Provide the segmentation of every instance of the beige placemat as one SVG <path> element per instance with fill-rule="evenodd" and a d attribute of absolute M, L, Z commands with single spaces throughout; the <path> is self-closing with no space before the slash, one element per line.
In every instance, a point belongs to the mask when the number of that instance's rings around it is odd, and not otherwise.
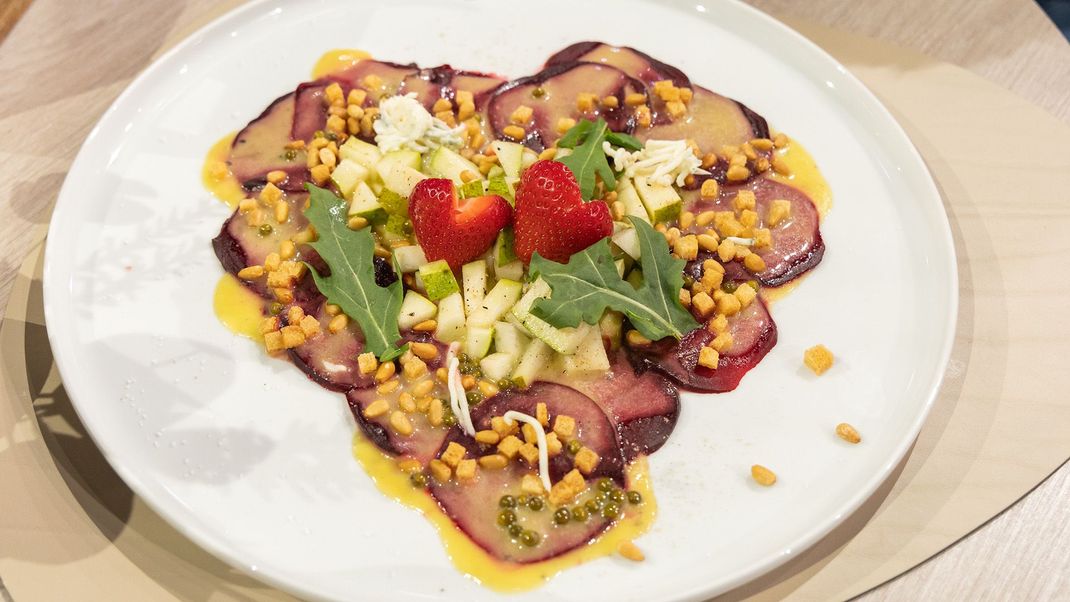
<path fill-rule="evenodd" d="M 1030 104 L 966 71 L 873 41 L 801 23 L 791 23 L 847 65 L 890 105 L 926 158 L 944 195 L 959 254 L 961 301 L 958 336 L 944 390 L 909 459 L 877 495 L 824 541 L 772 574 L 725 597 L 844 599 L 902 573 L 971 531 L 1037 484 L 1070 454 L 1070 400 L 1064 395 L 1070 376 L 1059 361 L 1069 352 L 1070 320 L 1060 311 L 1070 288 L 1069 271 L 1060 261 L 1070 239 L 1070 159 L 1060 148 L 1070 129 Z M 0 333 L 0 464 L 0 574 L 16 599 L 171 599 L 204 600 L 287 599 L 284 595 L 216 560 L 168 526 L 119 480 L 81 428 L 52 363 L 41 311 L 39 248 L 33 250 L 21 269 Z"/>

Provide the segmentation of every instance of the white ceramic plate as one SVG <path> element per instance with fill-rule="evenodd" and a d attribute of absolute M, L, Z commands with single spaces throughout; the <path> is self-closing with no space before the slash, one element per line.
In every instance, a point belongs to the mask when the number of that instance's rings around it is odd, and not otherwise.
<path fill-rule="evenodd" d="M 574 41 L 592 39 L 632 45 L 684 70 L 693 81 L 743 101 L 809 148 L 833 188 L 834 207 L 821 228 L 828 248 L 823 263 L 791 296 L 773 307 L 781 339 L 734 393 L 715 396 L 684 395 L 680 426 L 650 464 L 661 512 L 652 530 L 638 542 L 648 556 L 642 565 L 608 557 L 562 573 L 542 588 L 511 600 L 665 600 L 707 597 L 758 576 L 818 540 L 870 495 L 912 444 L 936 393 L 952 341 L 958 299 L 952 242 L 940 199 L 921 159 L 893 118 L 844 68 L 796 33 L 750 8 L 733 2 L 556 1 L 508 4 L 491 0 L 322 2 L 256 1 L 210 24 L 163 57 L 130 85 L 93 130 L 68 174 L 52 219 L 45 274 L 45 309 L 53 348 L 68 391 L 93 438 L 128 485 L 180 530 L 216 555 L 285 589 L 316 598 L 416 599 L 431 596 L 481 600 L 499 597 L 453 569 L 430 523 L 380 494 L 349 453 L 354 425 L 341 395 L 324 391 L 287 363 L 268 359 L 257 346 L 228 332 L 212 315 L 211 294 L 221 271 L 208 243 L 229 212 L 200 186 L 199 171 L 207 148 L 224 133 L 238 129 L 275 98 L 305 79 L 319 54 L 334 47 L 363 47 L 382 59 L 433 65 L 441 63 L 517 76 L 534 72 L 548 55 Z M 836 352 L 839 362 L 828 374 L 815 379 L 801 366 L 802 351 L 820 341 Z M 759 488 L 748 477 L 753 462 L 771 466 L 781 478 L 774 488 Z M 832 428 L 842 420 L 857 426 L 865 441 L 856 447 L 837 440 Z"/>

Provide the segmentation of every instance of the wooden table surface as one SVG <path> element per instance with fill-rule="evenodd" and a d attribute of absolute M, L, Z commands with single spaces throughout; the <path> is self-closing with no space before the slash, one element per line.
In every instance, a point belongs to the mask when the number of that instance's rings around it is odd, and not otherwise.
<path fill-rule="evenodd" d="M 46 223 L 69 161 L 90 128 L 111 100 L 146 65 L 170 32 L 212 10 L 211 0 L 150 0 L 104 3 L 67 0 L 34 0 L 13 27 L 10 22 L 28 0 L 3 0 L 0 12 L 0 35 L 12 28 L 0 44 L 0 120 L 43 105 L 54 107 L 55 118 L 45 123 L 0 127 L 0 160 L 12 163 L 34 177 L 16 183 L 0 181 L 0 308 L 6 303 L 24 251 Z M 1032 0 L 873 0 L 863 3 L 846 0 L 750 0 L 751 4 L 775 16 L 803 19 L 890 42 L 963 67 L 1006 87 L 1070 124 L 1070 45 Z M 940 555 L 863 597 L 868 600 L 936 600 L 969 599 L 1044 600 L 1070 596 L 1070 466 L 1065 465 L 1021 501 Z M 0 601 L 8 599 L 0 580 Z M 1016 151 L 993 148 L 995 153 Z"/>

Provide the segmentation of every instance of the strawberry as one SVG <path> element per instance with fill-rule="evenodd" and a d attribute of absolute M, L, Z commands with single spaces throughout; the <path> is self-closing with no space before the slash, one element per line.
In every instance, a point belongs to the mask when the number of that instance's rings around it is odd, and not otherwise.
<path fill-rule="evenodd" d="M 505 199 L 497 195 L 489 195 L 459 200 L 452 181 L 448 179 L 434 178 L 421 180 L 414 189 L 409 200 L 409 213 L 417 240 L 422 247 L 428 260 L 435 261 L 444 258 L 455 272 L 463 265 L 479 257 L 493 244 L 499 232 L 512 221 L 512 208 Z"/>
<path fill-rule="evenodd" d="M 516 191 L 515 222 L 515 252 L 525 264 L 529 263 L 533 253 L 538 252 L 542 257 L 561 263 L 566 263 L 571 255 L 584 249 L 612 233 L 612 219 L 607 205 L 602 201 L 583 202 L 580 189 L 571 170 L 561 162 L 543 160 L 535 163 L 523 173 Z"/>

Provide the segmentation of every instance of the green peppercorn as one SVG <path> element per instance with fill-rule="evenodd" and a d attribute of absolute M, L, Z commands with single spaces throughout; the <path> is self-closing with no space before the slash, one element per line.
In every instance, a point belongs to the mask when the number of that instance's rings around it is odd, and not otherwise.
<path fill-rule="evenodd" d="M 538 87 L 535 87 L 531 92 L 532 97 L 536 98 L 540 98 L 546 95 L 546 91 L 542 86 Z"/>
<path fill-rule="evenodd" d="M 610 492 L 614 490 L 616 486 L 615 482 L 610 477 L 604 477 L 598 480 L 597 485 L 598 490 L 604 492 Z"/>
<path fill-rule="evenodd" d="M 595 498 L 587 501 L 584 506 L 591 514 L 595 514 L 602 510 L 606 504 L 601 500 Z"/>
<path fill-rule="evenodd" d="M 518 507 L 526 507 L 528 503 L 529 499 L 528 495 L 523 494 L 518 496 L 516 500 Z"/>
<path fill-rule="evenodd" d="M 297 151 L 294 149 L 288 149 L 284 151 L 283 158 L 288 161 L 296 160 L 297 156 Z"/>
<path fill-rule="evenodd" d="M 411 484 L 415 487 L 420 488 L 426 487 L 427 483 L 427 476 L 421 472 L 417 472 L 410 475 L 410 480 Z"/>
<path fill-rule="evenodd" d="M 269 224 L 263 224 L 259 227 L 258 231 L 261 236 L 270 236 L 273 232 L 273 227 Z"/>
<path fill-rule="evenodd" d="M 525 546 L 529 547 L 533 547 L 539 544 L 541 540 L 541 536 L 537 532 L 530 530 L 524 530 L 519 537 L 521 543 Z"/>
<path fill-rule="evenodd" d="M 466 398 L 469 405 L 477 405 L 485 399 L 482 392 L 477 389 L 475 389 L 466 392 Z"/>
<path fill-rule="evenodd" d="M 572 517 L 572 513 L 570 512 L 568 508 L 563 507 L 556 510 L 553 517 L 556 524 L 561 525 L 568 523 Z"/>
<path fill-rule="evenodd" d="M 504 508 L 515 508 L 517 505 L 517 500 L 511 495 L 503 495 L 499 500 L 499 507 Z"/>
<path fill-rule="evenodd" d="M 544 502 L 542 498 L 538 496 L 533 496 L 528 500 L 527 505 L 528 508 L 533 511 L 541 511 L 544 507 Z"/>
<path fill-rule="evenodd" d="M 722 291 L 730 294 L 734 292 L 739 286 L 737 282 L 731 281 L 724 281 L 721 286 Z"/>
<path fill-rule="evenodd" d="M 269 311 L 271 315 L 278 315 L 283 311 L 284 307 L 282 303 L 277 302 L 273 302 L 269 307 Z"/>
<path fill-rule="evenodd" d="M 511 380 L 506 378 L 502 378 L 497 381 L 496 385 L 501 391 L 513 389 L 517 385 Z"/>
<path fill-rule="evenodd" d="M 601 510 L 601 514 L 603 518 L 609 519 L 613 519 L 617 518 L 620 514 L 620 505 L 615 502 L 610 502 L 605 505 Z"/>
<path fill-rule="evenodd" d="M 609 499 L 613 502 L 620 503 L 624 501 L 626 496 L 623 490 L 619 489 L 615 489 L 609 493 Z"/>
<path fill-rule="evenodd" d="M 453 426 L 456 422 L 456 417 L 452 412 L 444 413 L 443 420 L 443 424 L 448 427 Z"/>
<path fill-rule="evenodd" d="M 589 518 L 589 513 L 586 508 L 582 506 L 578 506 L 572 509 L 571 514 L 574 521 L 579 522 L 584 522 Z"/>
<path fill-rule="evenodd" d="M 573 439 L 567 443 L 566 448 L 567 454 L 574 455 L 579 452 L 582 447 L 582 443 L 579 442 L 579 440 Z"/>
<path fill-rule="evenodd" d="M 642 496 L 640 492 L 636 491 L 627 491 L 627 499 L 629 503 L 634 504 L 642 504 Z"/>
<path fill-rule="evenodd" d="M 746 284 L 752 287 L 755 291 L 756 292 L 758 292 L 760 288 L 760 284 L 755 280 L 749 280 Z"/>
<path fill-rule="evenodd" d="M 332 141 L 336 141 L 338 140 L 338 136 L 335 132 L 331 131 L 332 132 L 327 132 L 325 137 L 329 140 Z"/>
<path fill-rule="evenodd" d="M 512 510 L 507 509 L 499 512 L 497 516 L 497 523 L 499 526 L 506 527 L 515 523 L 516 519 L 516 513 Z"/>
<path fill-rule="evenodd" d="M 513 523 L 508 526 L 507 530 L 510 536 L 515 538 L 520 536 L 524 530 L 518 523 Z"/>

